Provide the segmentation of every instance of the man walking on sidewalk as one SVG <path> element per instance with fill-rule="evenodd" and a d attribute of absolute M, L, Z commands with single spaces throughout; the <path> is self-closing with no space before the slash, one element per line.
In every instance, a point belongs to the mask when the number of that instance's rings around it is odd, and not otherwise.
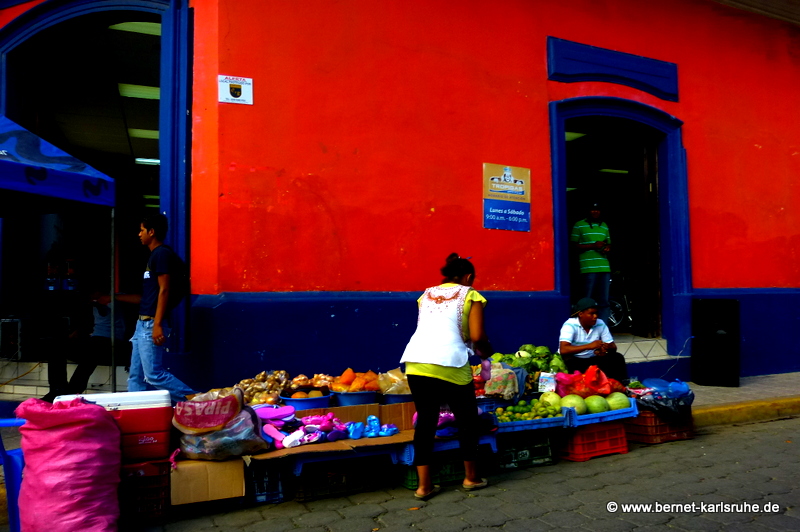
<path fill-rule="evenodd" d="M 183 263 L 171 248 L 163 243 L 168 227 L 167 218 L 161 214 L 145 216 L 140 225 L 139 237 L 142 244 L 150 249 L 150 255 L 143 277 L 143 290 L 141 296 L 130 294 L 117 296 L 118 300 L 130 303 L 139 303 L 139 315 L 132 341 L 131 365 L 128 381 L 128 391 L 146 391 L 151 387 L 169 391 L 173 402 L 185 401 L 188 395 L 197 393 L 163 367 L 163 359 L 166 344 L 171 332 L 169 313 L 180 301 L 184 295 L 181 285 L 185 267 Z"/>

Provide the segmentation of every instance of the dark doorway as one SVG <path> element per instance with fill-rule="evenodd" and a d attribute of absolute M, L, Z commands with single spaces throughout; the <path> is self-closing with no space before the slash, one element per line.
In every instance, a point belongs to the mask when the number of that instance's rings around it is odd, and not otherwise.
<path fill-rule="evenodd" d="M 8 52 L 6 59 L 6 116 L 38 136 L 114 179 L 116 189 L 117 269 L 116 290 L 130 292 L 139 290 L 141 271 L 147 255 L 137 238 L 138 223 L 145 212 L 159 210 L 160 186 L 159 114 L 161 47 L 161 16 L 154 13 L 115 10 L 88 14 L 61 22 L 38 32 Z M 108 237 L 104 237 L 85 257 L 78 257 L 84 263 L 108 265 Z M 65 217 L 76 216 L 72 211 L 83 209 L 80 205 L 53 203 L 49 213 Z M 108 231 L 110 218 L 106 215 L 82 222 Z M 64 249 L 67 255 L 76 253 L 71 249 Z"/>
<path fill-rule="evenodd" d="M 107 291 L 111 286 L 111 265 L 114 260 L 114 285 L 117 292 L 139 292 L 148 250 L 137 240 L 139 221 L 145 212 L 160 210 L 160 126 L 161 14 L 113 9 L 70 18 L 36 32 L 5 54 L 5 115 L 37 136 L 114 179 L 116 192 L 115 224 L 116 240 L 112 247 L 112 219 L 110 209 L 22 193 L 3 191 L 0 208 L 0 315 L 22 320 L 25 342 L 20 357 L 27 360 L 44 360 L 53 341 L 63 341 L 80 315 L 89 293 L 95 290 Z M 119 310 L 133 323 L 136 309 L 131 305 L 120 305 Z"/>
<path fill-rule="evenodd" d="M 609 256 L 612 272 L 611 293 L 613 330 L 650 338 L 661 337 L 660 234 L 658 188 L 658 147 L 665 135 L 660 131 L 632 120 L 605 116 L 582 116 L 566 120 L 566 214 L 569 234 L 574 223 L 588 215 L 588 206 L 593 202 L 601 203 L 603 217 L 609 227 L 613 248 Z M 573 302 L 583 296 L 576 251 L 570 247 L 570 294 Z"/>

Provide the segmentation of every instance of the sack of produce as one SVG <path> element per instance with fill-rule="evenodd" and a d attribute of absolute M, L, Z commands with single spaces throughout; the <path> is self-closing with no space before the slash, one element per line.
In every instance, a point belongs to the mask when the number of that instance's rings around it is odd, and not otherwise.
<path fill-rule="evenodd" d="M 515 373 L 510 369 L 503 368 L 500 363 L 493 363 L 491 371 L 491 379 L 485 383 L 485 394 L 488 396 L 498 396 L 505 400 L 510 400 L 519 394 L 519 388 L 517 379 Z"/>
<path fill-rule="evenodd" d="M 173 425 L 184 434 L 201 434 L 220 430 L 242 410 L 244 392 L 236 387 L 233 394 L 218 399 L 206 400 L 198 400 L 198 395 L 190 401 L 180 402 L 176 404 L 173 420 Z"/>
<path fill-rule="evenodd" d="M 233 418 L 228 421 L 222 429 L 202 434 L 182 434 L 180 441 L 181 452 L 191 459 L 204 460 L 225 460 L 232 457 L 255 454 L 268 449 L 268 444 L 261 435 L 262 431 L 262 422 L 251 407 L 245 406 Z"/>
<path fill-rule="evenodd" d="M 576 395 L 585 398 L 595 394 L 586 384 L 584 381 L 584 375 L 577 371 L 571 374 L 563 373 L 556 374 L 556 392 L 559 396 Z"/>
<path fill-rule="evenodd" d="M 410 394 L 407 378 L 399 366 L 398 368 L 379 374 L 378 382 L 381 394 Z"/>
<path fill-rule="evenodd" d="M 601 371 L 597 365 L 591 365 L 584 374 L 583 380 L 587 387 L 593 392 L 592 395 L 606 396 L 612 392 L 612 388 L 608 378 L 602 370 Z"/>
<path fill-rule="evenodd" d="M 101 406 L 87 402 L 81 398 L 53 404 L 32 397 L 16 408 L 16 415 L 27 420 L 20 428 L 21 446 L 25 460 L 24 474 L 18 501 L 19 505 L 21 530 L 33 532 L 72 532 L 76 531 L 115 532 L 119 515 L 118 490 L 121 462 L 120 429 L 113 416 Z"/>

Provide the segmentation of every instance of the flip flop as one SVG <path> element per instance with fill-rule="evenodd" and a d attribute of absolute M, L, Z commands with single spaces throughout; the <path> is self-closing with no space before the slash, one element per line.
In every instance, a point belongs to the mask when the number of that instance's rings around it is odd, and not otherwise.
<path fill-rule="evenodd" d="M 474 491 L 482 489 L 488 486 L 488 480 L 484 478 L 483 478 L 479 484 L 470 485 L 464 484 L 462 484 L 462 488 L 466 491 Z"/>
<path fill-rule="evenodd" d="M 424 501 L 428 500 L 437 494 L 441 491 L 441 486 L 437 485 L 434 485 L 433 489 L 425 495 L 420 495 L 415 492 L 414 496 L 417 500 Z"/>

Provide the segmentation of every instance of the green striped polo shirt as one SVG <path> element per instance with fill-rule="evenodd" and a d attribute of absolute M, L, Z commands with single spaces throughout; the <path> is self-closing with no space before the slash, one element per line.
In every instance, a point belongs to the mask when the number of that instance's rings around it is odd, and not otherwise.
<path fill-rule="evenodd" d="M 584 219 L 576 223 L 573 228 L 570 237 L 570 242 L 578 244 L 588 244 L 600 241 L 611 243 L 608 227 L 605 222 L 590 224 Z M 611 272 L 609 262 L 606 256 L 598 250 L 591 249 L 580 253 L 579 258 L 580 273 L 596 273 Z"/>

